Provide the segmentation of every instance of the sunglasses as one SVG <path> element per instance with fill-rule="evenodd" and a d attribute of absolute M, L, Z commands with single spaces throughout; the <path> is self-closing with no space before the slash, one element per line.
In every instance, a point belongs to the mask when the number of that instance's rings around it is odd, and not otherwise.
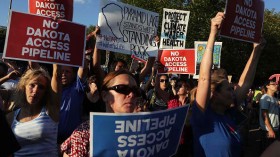
<path fill-rule="evenodd" d="M 114 85 L 116 86 L 108 87 L 107 90 L 112 90 L 116 91 L 116 92 L 121 94 L 128 95 L 132 92 L 136 97 L 140 97 L 141 95 L 140 89 L 136 86 L 131 87 L 127 85 Z"/>
<path fill-rule="evenodd" d="M 168 83 L 169 82 L 168 79 L 160 79 L 160 82 L 163 82 Z"/>

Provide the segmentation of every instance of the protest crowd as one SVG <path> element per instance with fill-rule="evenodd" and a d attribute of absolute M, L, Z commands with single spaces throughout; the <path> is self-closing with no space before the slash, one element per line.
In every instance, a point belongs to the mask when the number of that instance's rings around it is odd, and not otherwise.
<path fill-rule="evenodd" d="M 0 63 L 0 85 L 1 145 L 0 156 L 7 157 L 35 156 L 41 157 L 46 156 L 81 157 L 94 156 L 143 157 L 147 156 L 162 157 L 168 156 L 177 157 L 246 157 L 246 146 L 248 142 L 249 126 L 257 125 L 260 141 L 258 147 L 253 149 L 259 149 L 258 156 L 267 157 L 280 157 L 279 126 L 279 81 L 277 77 L 268 78 L 260 87 L 253 84 L 260 56 L 267 41 L 254 29 L 250 31 L 250 36 L 246 36 L 237 30 L 237 26 L 233 26 L 233 39 L 239 33 L 241 37 L 247 37 L 252 44 L 251 54 L 237 82 L 232 82 L 226 70 L 215 65 L 216 38 L 224 25 L 227 25 L 227 13 L 219 12 L 211 19 L 208 37 L 208 41 L 204 43 L 203 53 L 200 57 L 199 65 L 195 65 L 195 50 L 185 50 L 185 40 L 187 24 L 180 22 L 188 20 L 189 12 L 184 11 L 172 13 L 172 9 L 165 9 L 166 22 L 175 18 L 179 22 L 172 25 L 163 24 L 163 28 L 171 30 L 158 37 L 157 30 L 158 14 L 141 10 L 138 25 L 128 22 L 135 20 L 132 14 L 138 9 L 124 4 L 123 28 L 118 28 L 120 24 L 108 21 L 108 16 L 115 7 L 105 3 L 103 9 L 103 25 L 96 26 L 95 30 L 86 35 L 84 28 L 77 32 L 71 31 L 70 25 L 65 25 L 72 16 L 64 12 L 56 12 L 60 17 L 47 14 L 51 17 L 37 17 L 42 29 L 35 26 L 26 26 L 25 33 L 12 33 L 17 30 L 11 21 L 6 51 Z M 104 68 L 101 63 L 101 58 L 105 56 L 105 51 L 117 52 L 132 56 L 131 62 L 121 59 L 115 60 Z M 56 4 L 52 2 L 37 2 L 41 8 L 50 9 L 65 10 L 64 4 Z M 27 36 L 21 46 L 19 42 L 13 44 L 12 40 L 13 34 Z M 251 10 L 250 21 L 257 28 L 255 11 Z M 10 19 L 22 16 L 16 11 Z M 60 7 L 46 8 L 47 3 Z M 30 21 L 36 19 L 36 15 L 30 15 Z M 133 28 L 141 33 L 129 32 Z M 78 55 L 73 54 L 76 49 L 80 50 Z M 41 14 L 50 11 L 40 10 Z M 236 14 L 243 14 L 241 9 Z M 99 116 L 105 118 L 98 121 Z M 174 28 L 175 35 L 170 31 Z M 13 54 L 16 50 L 20 55 Z M 115 2 L 121 7 L 121 2 Z M 109 144 L 117 146 L 110 148 Z M 81 45 L 74 48 L 73 45 Z M 197 79 L 192 75 L 198 75 Z M 131 114 L 135 119 L 130 118 Z"/>

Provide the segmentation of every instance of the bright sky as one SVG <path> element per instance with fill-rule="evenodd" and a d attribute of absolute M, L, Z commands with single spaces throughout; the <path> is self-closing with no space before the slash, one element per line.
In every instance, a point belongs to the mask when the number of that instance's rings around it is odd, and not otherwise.
<path fill-rule="evenodd" d="M 99 5 L 101 0 L 74 0 L 74 13 L 73 22 L 79 23 L 87 26 L 92 25 L 97 25 L 98 17 Z M 1 0 L 0 3 L 0 26 L 7 26 L 8 16 L 8 12 L 9 8 L 10 0 Z M 13 10 L 27 13 L 28 11 L 28 0 L 13 0 L 12 7 Z M 265 8 L 270 9 L 275 8 L 277 12 L 280 12 L 280 0 L 265 0 Z"/>

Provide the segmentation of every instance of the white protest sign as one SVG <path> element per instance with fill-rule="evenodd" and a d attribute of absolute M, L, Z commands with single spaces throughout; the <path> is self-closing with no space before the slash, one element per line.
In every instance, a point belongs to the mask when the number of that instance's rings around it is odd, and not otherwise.
<path fill-rule="evenodd" d="M 186 37 L 188 24 L 190 11 L 185 11 L 172 9 L 168 9 L 164 8 L 162 24 L 161 39 L 160 44 L 160 48 L 163 49 L 184 49 L 185 47 L 185 43 Z"/>
<path fill-rule="evenodd" d="M 157 56 L 158 47 L 154 39 L 156 36 L 158 26 L 159 14 L 126 4 L 114 1 L 102 0 L 100 6 L 98 25 L 100 26 L 100 34 L 97 39 L 97 48 L 100 49 L 123 53 L 124 54 L 129 54 L 133 55 L 138 58 L 145 60 L 150 56 Z"/>

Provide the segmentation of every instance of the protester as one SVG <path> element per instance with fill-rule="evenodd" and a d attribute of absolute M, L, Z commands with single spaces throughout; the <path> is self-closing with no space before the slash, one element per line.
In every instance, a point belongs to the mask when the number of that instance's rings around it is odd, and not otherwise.
<path fill-rule="evenodd" d="M 125 70 L 119 70 L 114 72 L 109 73 L 105 78 L 103 82 L 102 89 L 102 98 L 106 105 L 106 112 L 113 113 L 130 113 L 134 112 L 137 106 L 137 100 L 140 95 L 140 91 L 132 74 Z M 61 146 L 61 153 L 65 156 L 75 156 L 79 157 L 82 156 L 89 156 L 89 139 L 90 135 L 89 130 L 89 121 L 86 121 L 77 128 L 72 134 Z"/>
<path fill-rule="evenodd" d="M 237 105 L 243 100 L 253 81 L 258 61 L 261 53 L 261 45 L 255 44 L 251 55 L 239 80 L 238 85 L 234 92 L 227 79 L 216 77 L 218 78 L 211 78 L 211 71 L 213 60 L 213 49 L 216 35 L 224 18 L 224 13 L 219 12 L 211 21 L 211 29 L 205 52 L 203 56 L 200 68 L 196 99 L 193 105 L 192 110 L 191 124 L 193 129 L 194 139 L 194 156 L 201 157 L 205 156 L 222 157 L 239 157 L 241 154 L 241 145 L 240 136 L 232 120 L 225 115 L 225 112 L 235 101 Z"/>
<path fill-rule="evenodd" d="M 171 77 L 169 81 L 170 83 L 169 82 L 173 95 L 175 95 L 176 97 L 177 93 L 175 87 L 176 86 L 177 78 L 175 77 Z M 170 76 L 169 75 L 169 77 L 170 77 Z"/>
<path fill-rule="evenodd" d="M 15 106 L 20 108 L 13 112 L 8 116 L 11 127 L 14 134 L 21 147 L 14 155 L 15 157 L 20 156 L 36 156 L 40 157 L 45 156 L 58 156 L 57 137 L 57 133 L 59 117 L 59 103 L 61 95 L 61 89 L 59 81 L 59 70 L 57 65 L 53 65 L 53 74 L 51 79 L 48 72 L 41 68 L 37 69 L 31 69 L 27 70 L 21 78 L 15 90 L 2 90 L 0 91 L 2 98 L 8 100 L 12 94 L 12 99 L 9 101 L 13 101 Z"/>
<path fill-rule="evenodd" d="M 144 90 L 146 94 L 147 96 L 147 94 L 150 90 L 154 89 L 155 85 L 155 77 L 156 79 L 155 74 L 156 76 L 155 63 L 152 68 L 151 74 L 148 76 L 146 77 L 148 77 L 147 80 L 144 85 L 140 86 L 142 90 Z"/>
<path fill-rule="evenodd" d="M 175 86 L 176 94 L 177 95 L 179 99 L 180 105 L 185 105 L 190 103 L 190 94 L 189 96 L 191 89 L 192 91 L 190 84 L 186 81 L 188 80 L 181 79 L 177 80 L 177 81 Z"/>
<path fill-rule="evenodd" d="M 180 79 L 176 81 L 175 85 L 175 89 L 178 100 L 179 103 L 173 103 L 168 105 L 168 109 L 175 108 L 183 105 L 187 105 L 189 107 L 188 110 L 186 118 L 184 128 L 183 126 L 183 131 L 181 135 L 179 146 L 177 151 L 175 156 L 173 157 L 179 157 L 183 156 L 188 157 L 192 157 L 193 155 L 193 135 L 191 125 L 190 126 L 191 108 L 192 103 L 194 100 L 194 96 L 191 103 L 190 100 L 190 96 L 191 88 L 189 84 L 186 80 L 182 79 Z M 192 90 L 192 95 L 195 96 L 195 90 Z"/>
<path fill-rule="evenodd" d="M 60 115 L 58 133 L 58 143 L 60 144 L 70 136 L 77 126 L 79 126 L 82 122 L 82 106 L 85 94 L 86 78 L 87 72 L 87 68 L 81 67 L 79 67 L 78 71 L 76 68 L 68 66 L 62 66 L 61 71 L 62 71 L 61 76 L 62 90 L 62 96 L 60 110 Z M 83 65 L 87 65 L 86 61 Z"/>
<path fill-rule="evenodd" d="M 169 86 L 169 79 L 167 75 L 165 74 L 160 74 L 162 75 L 157 75 L 155 83 L 155 87 L 147 93 L 148 105 L 148 110 L 151 111 L 155 111 L 164 110 L 168 108 L 168 104 L 171 105 L 173 105 L 174 104 L 169 102 L 172 102 L 170 101 L 176 99 L 177 101 L 178 102 L 175 106 L 179 103 L 177 98 L 175 98 Z"/>
<path fill-rule="evenodd" d="M 2 89 L 13 89 L 15 88 L 19 78 L 21 72 L 19 71 L 18 67 L 15 66 L 14 67 L 12 62 L 7 60 L 3 60 L 5 61 L 0 61 L 0 84 Z"/>
<path fill-rule="evenodd" d="M 278 86 L 276 81 L 274 80 L 268 80 L 265 84 L 264 86 L 266 93 L 261 97 L 260 102 L 260 115 L 259 119 L 260 125 L 262 132 L 261 144 L 262 146 L 261 151 L 263 151 L 279 137 L 278 131 L 279 127 L 279 106 L 278 99 L 274 97 L 275 92 L 277 92 L 277 88 Z"/>
<path fill-rule="evenodd" d="M 106 107 L 102 99 L 101 98 L 100 92 L 97 86 L 97 80 L 95 75 L 93 75 L 87 78 L 87 88 L 86 93 L 83 104 L 83 121 L 88 120 L 89 118 L 89 112 L 104 112 L 106 111 Z"/>
<path fill-rule="evenodd" d="M 111 67 L 111 71 L 117 71 L 123 69 L 128 70 L 128 66 L 126 62 L 122 59 L 117 59 L 112 63 Z"/>
<path fill-rule="evenodd" d="M 94 47 L 93 62 L 93 66 L 96 76 L 98 76 L 97 80 L 102 84 L 102 81 L 100 82 L 99 80 L 103 80 L 105 76 L 105 74 L 101 67 L 101 53 L 99 49 L 97 49 L 96 43 Z M 155 57 L 149 57 L 143 68 L 141 69 L 140 73 L 135 74 L 135 78 L 138 85 L 140 85 L 140 82 L 144 81 L 144 79 L 146 76 L 146 75 L 150 73 L 155 60 Z M 127 63 L 124 60 L 120 59 L 116 59 L 111 65 L 110 71 L 117 71 L 121 69 L 129 70 L 128 69 Z M 100 33 L 100 28 L 97 26 L 95 30 L 96 31 L 91 32 L 89 36 L 93 37 L 97 38 Z M 158 40 L 158 38 L 154 38 L 157 40 Z"/>

